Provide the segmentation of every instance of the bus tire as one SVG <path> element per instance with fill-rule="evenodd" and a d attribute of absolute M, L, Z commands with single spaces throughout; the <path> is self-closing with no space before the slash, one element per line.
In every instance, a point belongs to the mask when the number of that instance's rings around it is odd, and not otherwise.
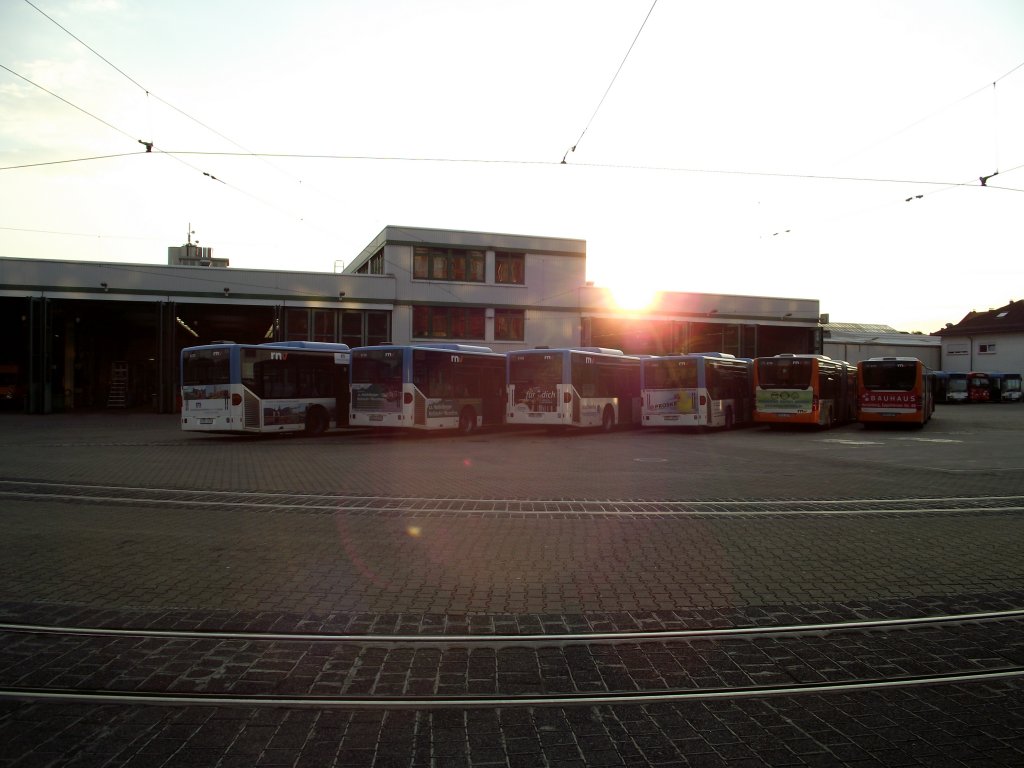
<path fill-rule="evenodd" d="M 607 404 L 602 414 L 601 431 L 608 432 L 612 431 L 615 425 L 615 419 L 613 407 Z"/>
<path fill-rule="evenodd" d="M 458 430 L 461 435 L 469 435 L 475 432 L 477 427 L 475 410 L 471 407 L 467 406 L 461 410 L 459 417 Z"/>
<path fill-rule="evenodd" d="M 329 419 L 326 410 L 321 406 L 312 406 L 306 411 L 305 426 L 305 435 L 312 437 L 318 437 L 322 435 L 327 431 Z"/>

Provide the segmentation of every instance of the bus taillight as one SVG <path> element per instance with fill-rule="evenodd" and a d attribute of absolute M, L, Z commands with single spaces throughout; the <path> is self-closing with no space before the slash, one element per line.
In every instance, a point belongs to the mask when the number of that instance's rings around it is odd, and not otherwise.
<path fill-rule="evenodd" d="M 405 392 L 403 397 L 403 401 L 405 405 L 411 405 L 413 402 L 413 394 L 410 392 Z"/>
<path fill-rule="evenodd" d="M 241 405 L 242 401 L 241 395 L 237 393 L 233 393 L 231 397 L 231 403 L 233 406 L 237 406 Z"/>

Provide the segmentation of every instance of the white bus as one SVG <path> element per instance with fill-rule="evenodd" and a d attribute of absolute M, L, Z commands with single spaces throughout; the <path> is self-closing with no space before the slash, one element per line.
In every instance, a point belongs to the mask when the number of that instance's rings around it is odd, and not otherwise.
<path fill-rule="evenodd" d="M 505 423 L 512 425 L 536 425 L 570 427 L 599 427 L 607 431 L 618 425 L 638 425 L 640 420 L 640 357 L 625 355 L 619 350 L 591 347 L 555 349 L 541 348 L 508 352 L 508 407 Z"/>
<path fill-rule="evenodd" d="M 348 415 L 348 381 L 350 350 L 346 344 L 294 341 L 253 345 L 224 342 L 182 349 L 180 370 L 181 426 L 184 431 L 223 433 L 257 433 L 302 431 L 316 437 L 331 427 L 345 426 Z"/>
<path fill-rule="evenodd" d="M 696 353 L 646 358 L 641 360 L 641 380 L 643 409 L 642 426 L 677 426 L 730 429 L 734 426 L 751 422 L 753 414 L 752 360 L 718 352 L 712 353 Z"/>
<path fill-rule="evenodd" d="M 505 356 L 487 347 L 445 343 L 427 343 L 407 346 L 385 345 L 355 348 L 352 352 L 350 425 L 418 429 L 456 429 L 467 435 L 482 427 L 503 424 L 504 406 Z"/>

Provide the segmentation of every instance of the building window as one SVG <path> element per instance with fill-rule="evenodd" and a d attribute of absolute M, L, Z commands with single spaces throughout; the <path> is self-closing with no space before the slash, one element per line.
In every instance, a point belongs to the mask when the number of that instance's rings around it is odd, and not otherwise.
<path fill-rule="evenodd" d="M 485 282 L 485 259 L 483 251 L 452 248 L 441 248 L 422 246 L 415 246 L 413 256 L 413 278 L 422 279 L 468 282 Z"/>
<path fill-rule="evenodd" d="M 390 313 L 386 311 L 346 310 L 341 314 L 341 341 L 351 347 L 369 346 L 382 344 L 390 341 Z"/>
<path fill-rule="evenodd" d="M 309 310 L 305 309 L 288 309 L 285 314 L 286 328 L 286 340 L 291 341 L 305 341 L 310 340 L 309 331 Z"/>
<path fill-rule="evenodd" d="M 521 285 L 525 284 L 525 254 L 499 251 L 495 255 L 495 282 L 505 284 L 516 284 Z"/>
<path fill-rule="evenodd" d="M 380 250 L 373 255 L 355 271 L 360 274 L 384 275 L 384 251 L 382 247 Z"/>
<path fill-rule="evenodd" d="M 979 353 L 986 354 L 994 354 L 996 351 L 996 343 L 989 343 L 987 344 L 979 344 Z"/>
<path fill-rule="evenodd" d="M 335 327 L 336 317 L 335 311 L 331 310 L 313 310 L 313 329 L 312 340 L 318 342 L 334 342 L 336 338 L 336 331 Z"/>
<path fill-rule="evenodd" d="M 483 308 L 469 307 L 444 307 L 419 305 L 413 308 L 413 338 L 480 340 L 485 339 L 485 317 Z"/>
<path fill-rule="evenodd" d="M 499 309 L 495 311 L 494 326 L 494 339 L 504 341 L 525 341 L 525 310 Z"/>

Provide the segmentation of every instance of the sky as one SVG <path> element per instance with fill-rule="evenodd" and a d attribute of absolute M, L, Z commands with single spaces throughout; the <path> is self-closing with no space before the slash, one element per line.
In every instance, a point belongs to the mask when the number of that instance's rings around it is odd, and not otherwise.
<path fill-rule="evenodd" d="M 350 262 L 387 225 L 577 238 L 587 241 L 587 279 L 607 287 L 817 299 L 833 322 L 888 324 L 902 331 L 931 333 L 964 316 L 1024 298 L 1024 4 L 1019 0 L 740 1 L 640 0 L 294 0 L 0 0 L 0 257 L 166 264 L 168 247 L 196 241 L 237 268 L 333 272 Z"/>

